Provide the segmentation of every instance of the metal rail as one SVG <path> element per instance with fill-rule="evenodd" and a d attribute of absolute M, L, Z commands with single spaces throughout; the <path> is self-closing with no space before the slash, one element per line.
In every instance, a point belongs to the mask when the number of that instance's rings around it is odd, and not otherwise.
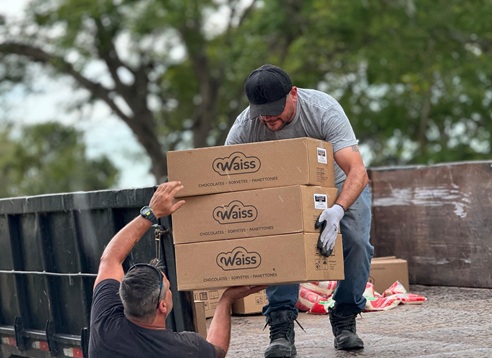
<path fill-rule="evenodd" d="M 0 270 L 0 274 L 10 274 L 31 275 L 53 276 L 84 277 L 97 277 L 97 274 L 87 273 L 80 273 L 82 272 L 74 273 L 61 273 L 42 271 L 29 271 L 7 270 Z"/>

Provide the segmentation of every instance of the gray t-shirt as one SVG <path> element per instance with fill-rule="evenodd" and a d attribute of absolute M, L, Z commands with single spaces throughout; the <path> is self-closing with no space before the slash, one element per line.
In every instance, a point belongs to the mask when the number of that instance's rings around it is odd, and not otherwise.
<path fill-rule="evenodd" d="M 351 125 L 341 105 L 331 96 L 323 92 L 315 90 L 298 88 L 298 97 L 296 114 L 293 121 L 280 130 L 275 132 L 269 129 L 257 119 L 249 119 L 249 107 L 244 110 L 237 118 L 230 131 L 226 139 L 225 145 L 277 140 L 293 138 L 308 137 L 319 139 L 332 143 L 334 153 L 341 149 L 357 144 L 357 140 Z M 335 183 L 338 184 L 345 180 L 346 176 L 335 161 Z"/>

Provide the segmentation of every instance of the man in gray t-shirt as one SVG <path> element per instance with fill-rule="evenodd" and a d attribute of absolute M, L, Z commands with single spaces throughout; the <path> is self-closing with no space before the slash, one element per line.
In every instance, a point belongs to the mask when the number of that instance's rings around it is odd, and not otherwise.
<path fill-rule="evenodd" d="M 245 84 L 245 91 L 250 104 L 237 118 L 230 131 L 226 140 L 226 145 L 303 137 L 309 137 L 332 142 L 335 162 L 335 181 L 339 194 L 335 204 L 322 212 L 316 224 L 320 229 L 318 247 L 323 255 L 329 256 L 333 248 L 339 227 L 342 234 L 344 257 L 344 267 L 345 279 L 339 282 L 333 297 L 336 303 L 334 307 L 329 313 L 334 339 L 335 348 L 343 350 L 359 349 L 363 348 L 363 341 L 357 336 L 355 318 L 364 309 L 366 300 L 363 296 L 368 278 L 373 249 L 370 243 L 371 209 L 371 199 L 368 184 L 368 176 L 358 148 L 357 141 L 351 125 L 340 104 L 332 97 L 325 93 L 315 90 L 298 88 L 292 85 L 289 75 L 279 67 L 272 65 L 264 65 L 250 73 Z M 294 321 L 299 313 L 295 307 L 299 292 L 299 284 L 270 286 L 267 288 L 268 304 L 262 309 L 270 329 L 270 343 L 265 352 L 265 358 L 280 357 L 290 357 L 296 354 L 294 335 Z"/>

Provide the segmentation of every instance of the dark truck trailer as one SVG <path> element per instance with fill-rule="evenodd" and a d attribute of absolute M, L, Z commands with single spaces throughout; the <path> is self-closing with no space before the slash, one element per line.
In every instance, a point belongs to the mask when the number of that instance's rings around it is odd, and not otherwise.
<path fill-rule="evenodd" d="M 139 188 L 126 190 L 83 192 L 15 198 L 0 199 L 0 358 L 13 357 L 88 357 L 89 321 L 93 287 L 101 254 L 109 241 L 119 230 L 139 214 L 140 208 L 148 203 L 155 188 Z M 125 270 L 136 262 L 147 262 L 157 256 L 162 260 L 173 291 L 177 290 L 173 242 L 169 232 L 150 229 L 134 248 L 124 263 Z M 195 330 L 193 319 L 193 298 L 190 293 L 181 292 L 173 295 L 174 307 L 166 322 L 167 327 L 176 331 Z M 170 216 L 160 220 L 163 227 L 170 228 L 171 224 Z"/>

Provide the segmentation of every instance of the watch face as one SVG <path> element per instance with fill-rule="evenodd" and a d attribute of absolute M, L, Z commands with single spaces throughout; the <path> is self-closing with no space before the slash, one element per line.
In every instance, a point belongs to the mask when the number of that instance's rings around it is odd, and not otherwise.
<path fill-rule="evenodd" d="M 142 208 L 140 212 L 143 217 L 147 219 L 153 223 L 157 223 L 157 221 L 150 207 L 146 206 Z"/>

